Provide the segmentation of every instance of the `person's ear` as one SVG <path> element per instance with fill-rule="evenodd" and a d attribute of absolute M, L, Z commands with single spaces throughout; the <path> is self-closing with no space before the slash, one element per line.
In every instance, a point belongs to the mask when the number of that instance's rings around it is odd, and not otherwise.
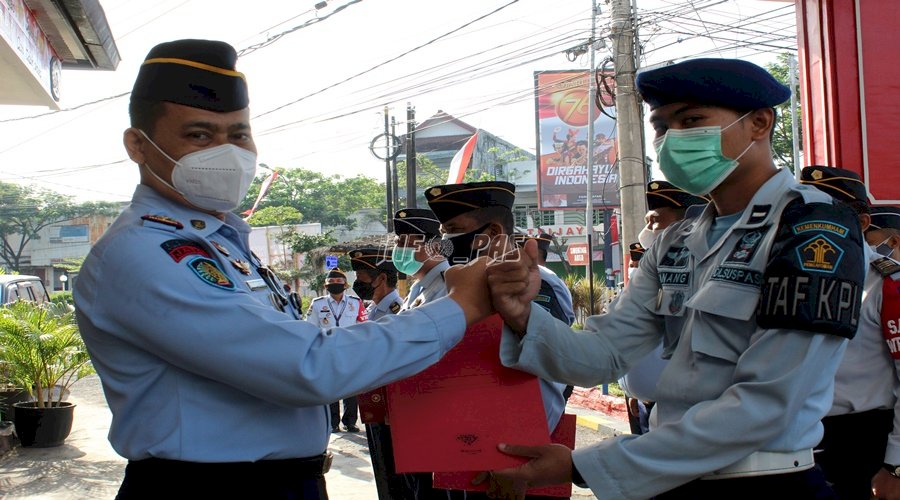
<path fill-rule="evenodd" d="M 495 223 L 490 223 L 488 227 L 484 233 L 493 238 L 494 237 L 500 235 L 504 233 L 502 226 L 500 224 L 493 222 Z"/>
<path fill-rule="evenodd" d="M 887 241 L 888 246 L 889 246 L 896 251 L 896 250 L 900 249 L 900 235 L 891 235 Z"/>
<path fill-rule="evenodd" d="M 769 108 L 764 108 L 753 111 L 748 117 L 752 125 L 752 140 L 759 140 L 768 139 L 770 135 L 770 131 L 775 125 L 775 115 L 773 109 Z"/>
<path fill-rule="evenodd" d="M 144 148 L 148 145 L 145 138 L 138 129 L 131 127 L 124 131 L 123 136 L 123 142 L 130 159 L 139 165 L 143 165 L 146 161 L 146 157 L 144 153 Z"/>
<path fill-rule="evenodd" d="M 861 226 L 862 231 L 865 232 L 869 227 L 871 223 L 871 215 L 866 213 L 858 214 L 858 218 Z"/>

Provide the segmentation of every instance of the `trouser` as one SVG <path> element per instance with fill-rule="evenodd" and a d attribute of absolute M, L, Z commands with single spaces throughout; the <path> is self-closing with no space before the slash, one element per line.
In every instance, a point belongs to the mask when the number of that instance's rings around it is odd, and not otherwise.
<path fill-rule="evenodd" d="M 840 500 L 869 499 L 871 495 L 871 479 L 882 468 L 888 437 L 893 428 L 894 410 L 871 410 L 864 412 L 826 417 L 822 420 L 824 427 L 823 439 L 816 448 L 815 459 Z"/>
<path fill-rule="evenodd" d="M 382 423 L 366 424 L 367 440 L 374 473 L 377 492 L 380 500 L 443 500 L 466 499 L 465 492 L 437 489 L 433 488 L 432 473 L 409 473 L 397 474 L 394 465 L 394 456 L 391 438 L 390 426 Z"/>
<path fill-rule="evenodd" d="M 704 480 L 698 479 L 662 494 L 655 496 L 656 500 L 719 500 L 724 499 L 737 500 L 784 499 L 799 500 L 836 500 L 836 495 L 828 486 L 822 473 L 818 468 L 814 467 L 803 471 L 781 474 L 725 479 Z"/>
<path fill-rule="evenodd" d="M 283 460 L 266 460 L 255 462 L 209 463 L 188 462 L 153 458 L 128 462 L 125 471 L 125 476 L 115 500 L 134 500 L 170 498 L 260 498 L 280 500 L 328 500 L 324 475 L 330 465 L 330 458 L 323 454 L 315 457 Z"/>
<path fill-rule="evenodd" d="M 356 395 L 343 399 L 343 404 L 344 410 L 342 416 L 340 412 L 340 402 L 334 402 L 330 404 L 331 424 L 332 428 L 337 427 L 341 422 L 348 427 L 356 425 L 359 413 L 358 410 L 358 403 Z"/>

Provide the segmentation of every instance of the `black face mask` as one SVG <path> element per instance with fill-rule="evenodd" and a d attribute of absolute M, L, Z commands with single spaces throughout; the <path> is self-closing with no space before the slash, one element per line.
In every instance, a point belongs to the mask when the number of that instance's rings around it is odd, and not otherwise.
<path fill-rule="evenodd" d="M 360 299 L 365 300 L 372 300 L 374 293 L 374 288 L 371 283 L 364 282 L 357 279 L 354 282 L 352 289 Z"/>
<path fill-rule="evenodd" d="M 472 248 L 475 238 L 491 225 L 488 223 L 473 231 L 455 236 L 450 238 L 444 238 L 441 242 L 441 252 L 447 259 L 451 265 L 467 263 L 474 258 L 477 250 L 481 250 L 483 248 L 475 249 Z"/>
<path fill-rule="evenodd" d="M 345 286 L 342 284 L 328 284 L 327 286 L 326 284 L 326 289 L 330 294 L 335 295 L 342 293 L 345 289 Z"/>

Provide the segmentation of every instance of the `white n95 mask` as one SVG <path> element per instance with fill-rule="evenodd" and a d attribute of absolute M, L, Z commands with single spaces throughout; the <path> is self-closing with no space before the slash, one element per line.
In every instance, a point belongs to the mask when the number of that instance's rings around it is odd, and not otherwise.
<path fill-rule="evenodd" d="M 231 211 L 238 207 L 245 196 L 255 175 L 257 154 L 232 144 L 225 144 L 187 154 L 176 161 L 151 140 L 144 131 L 138 129 L 141 133 L 158 151 L 175 165 L 172 175 L 172 183 L 166 182 L 148 167 L 148 171 L 161 182 L 172 188 L 181 195 L 191 204 L 198 208 L 209 211 L 222 213 Z"/>
<path fill-rule="evenodd" d="M 644 249 L 649 248 L 655 240 L 657 235 L 656 231 L 651 230 L 649 227 L 645 226 L 640 232 L 638 236 L 639 242 Z"/>

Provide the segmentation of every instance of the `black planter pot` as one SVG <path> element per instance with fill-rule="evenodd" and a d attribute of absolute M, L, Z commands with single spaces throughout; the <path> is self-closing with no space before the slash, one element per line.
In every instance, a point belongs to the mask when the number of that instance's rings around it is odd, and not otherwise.
<path fill-rule="evenodd" d="M 69 402 L 53 403 L 52 406 L 39 408 L 36 402 L 20 402 L 14 404 L 15 422 L 16 432 L 23 447 L 52 447 L 62 445 L 71 431 L 73 421 L 75 404 Z"/>
<path fill-rule="evenodd" d="M 14 389 L 6 389 L 0 390 L 0 420 L 14 420 L 13 409 L 13 405 L 18 402 L 28 401 L 31 399 L 26 389 L 16 388 Z"/>

